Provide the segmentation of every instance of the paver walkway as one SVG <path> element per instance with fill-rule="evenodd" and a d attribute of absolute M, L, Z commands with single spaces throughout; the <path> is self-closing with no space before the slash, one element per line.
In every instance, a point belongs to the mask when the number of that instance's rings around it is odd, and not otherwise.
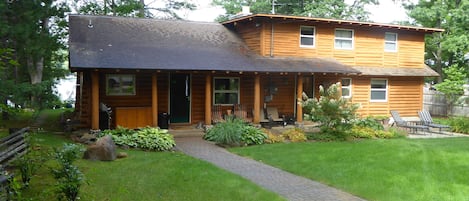
<path fill-rule="evenodd" d="M 176 148 L 185 153 L 192 156 L 209 162 L 229 171 L 239 175 L 271 191 L 275 192 L 291 201 L 347 201 L 364 200 L 353 195 L 311 180 L 301 177 L 292 174 L 250 159 L 233 154 L 224 149 L 202 139 L 199 135 L 198 137 L 176 137 Z"/>

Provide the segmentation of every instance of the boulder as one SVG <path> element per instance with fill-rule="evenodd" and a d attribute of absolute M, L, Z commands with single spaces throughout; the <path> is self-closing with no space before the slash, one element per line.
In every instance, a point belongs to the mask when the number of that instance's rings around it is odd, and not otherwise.
<path fill-rule="evenodd" d="M 95 143 L 88 146 L 87 149 L 84 154 L 84 159 L 94 160 L 107 161 L 112 161 L 116 159 L 117 155 L 116 146 L 112 139 L 112 136 L 108 135 L 98 139 Z"/>

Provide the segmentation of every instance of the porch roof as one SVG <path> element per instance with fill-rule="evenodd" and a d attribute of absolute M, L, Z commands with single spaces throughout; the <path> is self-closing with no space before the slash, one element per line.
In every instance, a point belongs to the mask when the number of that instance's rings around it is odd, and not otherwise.
<path fill-rule="evenodd" d="M 439 77 L 440 75 L 428 66 L 423 64 L 422 68 L 418 68 L 396 67 L 372 67 L 354 66 L 353 68 L 361 72 L 361 75 L 370 76 L 404 76 L 425 77 Z"/>
<path fill-rule="evenodd" d="M 360 73 L 358 71 L 333 59 L 309 58 L 280 58 L 262 57 L 251 51 L 249 49 L 238 35 L 219 23 L 212 23 L 168 20 L 142 19 L 104 16 L 71 15 L 69 19 L 69 66 L 74 71 L 81 69 L 143 69 L 166 70 L 228 71 L 249 72 L 284 72 L 325 73 Z"/>

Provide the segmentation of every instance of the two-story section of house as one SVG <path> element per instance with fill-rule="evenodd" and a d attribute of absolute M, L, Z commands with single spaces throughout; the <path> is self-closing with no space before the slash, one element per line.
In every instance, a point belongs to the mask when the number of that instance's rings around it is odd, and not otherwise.
<path fill-rule="evenodd" d="M 388 115 L 390 110 L 397 110 L 406 115 L 416 115 L 418 110 L 422 110 L 422 104 L 424 77 L 439 76 L 424 63 L 425 35 L 443 31 L 439 29 L 415 27 L 352 21 L 290 16 L 263 14 L 258 14 L 230 20 L 222 23 L 222 24 L 238 33 L 250 48 L 258 54 L 265 57 L 308 58 L 315 58 L 334 59 L 361 72 L 353 75 L 340 73 L 303 75 L 304 82 L 309 84 L 303 87 L 309 96 L 317 96 L 319 85 L 327 86 L 336 82 L 341 82 L 343 96 L 349 98 L 355 103 L 359 103 L 361 107 L 358 111 L 362 116 L 375 115 Z"/>
<path fill-rule="evenodd" d="M 424 35 L 444 31 L 439 29 L 317 18 L 264 14 L 256 14 L 241 17 L 221 23 L 215 23 L 127 18 L 119 17 L 70 15 L 70 69 L 78 74 L 76 109 L 84 126 L 100 129 L 100 104 L 105 104 L 112 108 L 112 128 L 119 125 L 131 128 L 147 126 L 158 126 L 158 114 L 169 113 L 171 124 L 191 125 L 199 123 L 210 124 L 224 115 L 239 114 L 256 124 L 266 119 L 268 108 L 275 108 L 279 114 L 291 117 L 298 122 L 302 122 L 303 110 L 297 100 L 305 93 L 311 97 L 317 97 L 320 84 L 325 87 L 337 82 L 342 83 L 342 95 L 361 106 L 358 111 L 361 116 L 378 115 L 388 115 L 390 110 L 397 110 L 404 116 L 414 116 L 422 107 L 424 77 L 439 75 L 424 64 Z M 242 113 L 233 113 L 239 109 Z"/>

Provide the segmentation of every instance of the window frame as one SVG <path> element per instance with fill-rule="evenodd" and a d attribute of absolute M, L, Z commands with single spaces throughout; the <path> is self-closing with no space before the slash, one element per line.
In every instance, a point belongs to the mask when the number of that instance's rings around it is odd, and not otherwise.
<path fill-rule="evenodd" d="M 384 39 L 384 51 L 387 52 L 397 52 L 398 50 L 398 33 L 392 32 L 385 32 Z M 386 40 L 386 34 L 391 34 L 395 35 L 395 41 L 392 41 Z M 395 46 L 394 50 L 386 49 L 386 44 L 394 44 Z"/>
<path fill-rule="evenodd" d="M 341 94 L 343 98 L 351 98 L 352 96 L 352 78 L 348 78 L 349 77 L 345 78 L 341 78 Z M 346 79 L 350 81 L 348 82 L 351 83 L 347 86 L 343 86 L 342 84 L 344 79 L 345 81 Z M 344 88 L 349 90 L 349 95 L 345 96 L 343 94 L 343 90 Z"/>
<path fill-rule="evenodd" d="M 370 81 L 370 102 L 387 102 L 388 100 L 388 93 L 389 83 L 388 79 L 384 78 L 371 78 Z M 378 88 L 373 89 L 372 86 L 372 81 L 375 80 L 384 80 L 385 82 L 385 87 L 384 89 Z M 385 98 L 383 99 L 372 99 L 372 93 L 375 92 L 381 92 L 384 91 L 385 93 Z"/>
<path fill-rule="evenodd" d="M 214 77 L 213 80 L 212 93 L 212 97 L 213 105 L 229 106 L 240 103 L 240 93 L 241 81 L 240 77 Z M 218 79 L 237 79 L 238 81 L 238 85 L 237 90 L 217 90 L 216 87 L 216 80 Z M 216 103 L 216 94 L 219 93 L 236 93 L 237 95 L 237 102 L 235 103 Z"/>
<path fill-rule="evenodd" d="M 348 50 L 353 50 L 354 48 L 354 29 L 348 29 L 340 28 L 336 28 L 334 31 L 334 47 L 335 49 Z M 337 44 L 337 40 L 340 40 L 345 41 L 343 40 L 351 41 L 351 48 L 346 48 L 338 47 Z M 338 30 L 343 31 L 351 31 L 351 38 L 338 37 L 337 38 L 336 33 Z"/>
<path fill-rule="evenodd" d="M 300 42 L 300 47 L 309 48 L 315 48 L 316 42 L 316 30 L 315 26 L 300 26 L 300 37 L 299 44 Z M 303 46 L 302 41 L 301 39 L 303 38 L 312 38 L 313 40 L 313 45 L 304 45 Z M 312 28 L 313 30 L 313 35 L 303 35 L 302 32 L 302 28 Z"/>
<path fill-rule="evenodd" d="M 136 75 L 134 74 L 106 74 L 106 89 L 106 95 L 109 96 L 135 96 L 136 94 Z M 110 81 L 111 79 L 118 82 L 120 86 L 111 87 L 110 85 Z M 124 79 L 130 79 L 131 81 L 130 85 L 124 85 L 121 83 L 125 81 L 122 79 Z M 130 90 L 127 92 L 126 90 L 127 86 Z M 111 88 L 115 88 L 113 89 L 111 91 Z"/>

